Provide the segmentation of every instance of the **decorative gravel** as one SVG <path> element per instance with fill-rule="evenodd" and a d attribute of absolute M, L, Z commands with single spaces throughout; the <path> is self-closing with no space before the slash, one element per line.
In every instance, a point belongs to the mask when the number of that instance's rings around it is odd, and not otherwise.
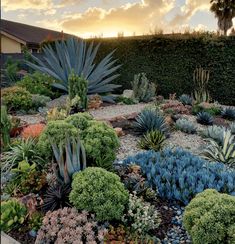
<path fill-rule="evenodd" d="M 173 210 L 174 215 L 171 222 L 173 225 L 171 229 L 170 228 L 166 234 L 166 237 L 160 242 L 163 244 L 179 244 L 192 243 L 192 242 L 189 236 L 184 228 L 182 223 L 184 208 L 176 204 L 173 205 L 169 207 L 165 206 L 167 212 L 169 209 Z"/>
<path fill-rule="evenodd" d="M 137 143 L 139 139 L 138 137 L 130 134 L 127 134 L 127 135 L 120 137 L 120 143 L 121 145 L 117 153 L 117 161 L 122 160 L 128 156 L 130 156 L 138 153 L 144 150 L 142 150 L 137 147 Z"/>
<path fill-rule="evenodd" d="M 171 133 L 169 138 L 166 141 L 166 146 L 173 147 L 171 148 L 180 147 L 189 151 L 194 154 L 199 154 L 201 151 L 205 146 L 205 142 L 203 139 L 203 138 L 196 134 L 187 134 L 180 131 L 175 131 Z"/>
<path fill-rule="evenodd" d="M 96 119 L 101 120 L 108 120 L 111 118 L 121 116 L 126 116 L 130 114 L 137 113 L 138 113 L 143 109 L 146 107 L 151 105 L 151 103 L 145 104 L 147 103 L 138 103 L 140 104 L 128 105 L 114 105 L 98 108 L 100 109 L 95 110 L 91 110 L 89 111 L 92 116 Z"/>

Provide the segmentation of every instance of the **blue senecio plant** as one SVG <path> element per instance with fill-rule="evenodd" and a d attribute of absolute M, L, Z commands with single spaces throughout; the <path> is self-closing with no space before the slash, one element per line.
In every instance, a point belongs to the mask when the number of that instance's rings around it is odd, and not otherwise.
<path fill-rule="evenodd" d="M 166 149 L 160 152 L 149 151 L 132 156 L 124 160 L 124 164 L 136 164 L 141 166 L 143 172 L 146 176 L 148 182 L 154 190 L 155 188 L 161 197 L 171 200 L 178 200 L 186 204 L 197 194 L 208 188 L 216 189 L 217 191 L 230 194 L 235 196 L 235 170 L 229 169 L 221 163 L 212 163 L 195 156 L 188 152 L 178 148 L 178 150 Z"/>

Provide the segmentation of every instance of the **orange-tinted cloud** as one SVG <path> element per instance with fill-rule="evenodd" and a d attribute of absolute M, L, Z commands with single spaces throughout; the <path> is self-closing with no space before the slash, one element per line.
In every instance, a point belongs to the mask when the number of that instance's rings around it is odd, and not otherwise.
<path fill-rule="evenodd" d="M 97 34 L 102 33 L 106 36 L 115 32 L 124 32 L 124 34 L 132 34 L 133 32 L 140 33 L 149 32 L 150 27 L 164 27 L 164 23 L 163 18 L 166 13 L 174 7 L 174 0 L 143 0 L 139 3 L 127 4 L 120 7 L 107 10 L 100 8 L 90 8 L 85 12 L 81 14 L 67 16 L 61 23 L 62 26 L 66 31 L 75 32 L 82 35 L 86 35 L 86 33 L 95 33 Z"/>

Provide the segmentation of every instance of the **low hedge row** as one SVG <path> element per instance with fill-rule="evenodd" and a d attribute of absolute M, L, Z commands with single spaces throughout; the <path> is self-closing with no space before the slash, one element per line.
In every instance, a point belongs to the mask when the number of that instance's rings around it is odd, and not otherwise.
<path fill-rule="evenodd" d="M 213 99 L 221 103 L 226 104 L 235 105 L 235 71 L 234 67 L 235 61 L 235 37 L 221 37 L 203 34 L 205 35 L 175 35 L 149 36 L 135 37 L 98 39 L 88 40 L 88 42 L 100 43 L 102 44 L 98 52 L 97 61 L 115 48 L 114 56 L 122 66 L 119 71 L 120 77 L 116 79 L 116 83 L 121 84 L 123 89 L 127 89 L 131 87 L 131 81 L 136 73 L 145 72 L 150 80 L 158 84 L 158 93 L 166 97 L 171 93 L 176 93 L 180 95 L 184 93 L 191 94 L 193 87 L 193 72 L 196 67 L 201 66 L 210 70 L 209 90 Z"/>

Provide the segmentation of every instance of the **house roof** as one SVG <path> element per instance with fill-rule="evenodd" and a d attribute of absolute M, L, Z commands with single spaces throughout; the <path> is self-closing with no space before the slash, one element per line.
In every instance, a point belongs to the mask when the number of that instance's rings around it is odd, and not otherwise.
<path fill-rule="evenodd" d="M 74 37 L 76 36 L 65 33 L 51 30 L 34 26 L 24 24 L 7 20 L 5 20 L 1 19 L 1 24 L 0 28 L 1 32 L 6 33 L 29 44 L 38 44 L 44 41 L 48 38 L 57 39 L 61 39 L 62 37 L 66 39 L 70 37 Z"/>

